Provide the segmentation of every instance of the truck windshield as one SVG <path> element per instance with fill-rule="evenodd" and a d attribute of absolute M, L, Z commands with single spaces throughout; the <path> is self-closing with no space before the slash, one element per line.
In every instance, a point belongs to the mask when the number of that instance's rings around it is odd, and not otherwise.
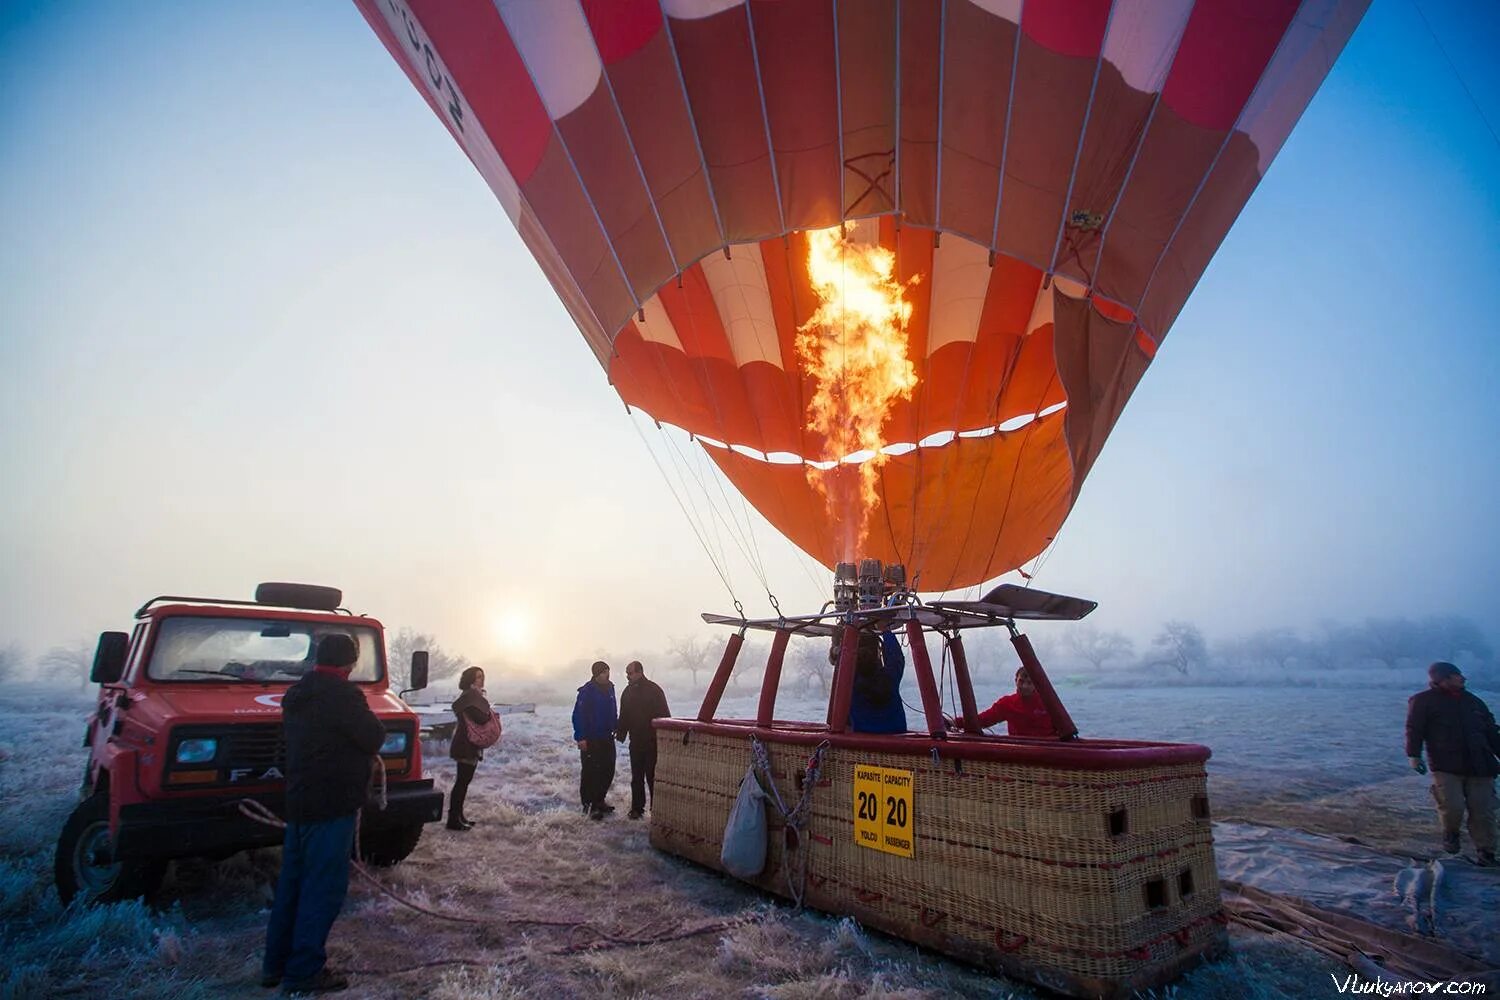
<path fill-rule="evenodd" d="M 323 635 L 338 632 L 353 636 L 359 645 L 359 658 L 349 678 L 357 682 L 377 681 L 384 675 L 380 641 L 375 629 L 349 625 L 251 618 L 176 617 L 164 620 L 159 627 L 147 673 L 154 680 L 211 683 L 228 681 L 293 682 L 314 667 L 317 644 Z"/>

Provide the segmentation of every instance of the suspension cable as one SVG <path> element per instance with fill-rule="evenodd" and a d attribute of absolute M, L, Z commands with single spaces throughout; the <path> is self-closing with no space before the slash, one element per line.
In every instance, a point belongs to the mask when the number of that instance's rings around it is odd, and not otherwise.
<path fill-rule="evenodd" d="M 732 600 L 737 604 L 739 603 L 732 585 L 726 573 L 726 569 L 715 556 L 688 510 L 672 481 L 640 427 L 637 420 L 632 417 L 630 421 L 648 452 L 688 523 Z"/>

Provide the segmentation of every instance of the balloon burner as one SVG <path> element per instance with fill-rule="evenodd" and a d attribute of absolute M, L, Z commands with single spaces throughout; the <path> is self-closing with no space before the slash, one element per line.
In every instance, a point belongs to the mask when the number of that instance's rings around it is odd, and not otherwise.
<path fill-rule="evenodd" d="M 867 558 L 857 562 L 841 562 L 836 565 L 834 584 L 834 607 L 840 611 L 865 610 L 903 602 L 907 590 L 905 565 L 894 564 L 884 565 L 879 559 Z"/>

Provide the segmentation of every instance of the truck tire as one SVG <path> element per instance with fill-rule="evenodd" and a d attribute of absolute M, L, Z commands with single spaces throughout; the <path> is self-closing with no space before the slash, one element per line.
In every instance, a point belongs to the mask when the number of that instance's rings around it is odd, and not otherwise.
<path fill-rule="evenodd" d="M 361 830 L 359 841 L 359 860 L 377 867 L 390 867 L 405 859 L 414 849 L 419 841 L 424 826 L 420 823 L 403 826 L 392 826 Z"/>
<path fill-rule="evenodd" d="M 166 870 L 166 862 L 158 860 L 111 860 L 108 799 L 105 795 L 96 793 L 78 805 L 67 820 L 58 840 L 54 866 L 55 882 L 61 901 L 66 906 L 78 897 L 90 905 L 152 896 L 159 887 Z"/>

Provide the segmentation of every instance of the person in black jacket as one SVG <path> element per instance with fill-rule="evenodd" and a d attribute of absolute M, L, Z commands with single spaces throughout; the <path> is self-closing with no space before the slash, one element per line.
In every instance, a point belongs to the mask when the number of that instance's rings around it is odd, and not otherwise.
<path fill-rule="evenodd" d="M 1406 753 L 1415 772 L 1425 774 L 1429 769 L 1421 754 L 1425 744 L 1432 774 L 1432 793 L 1436 801 L 1447 854 L 1460 851 L 1460 828 L 1467 807 L 1469 832 L 1481 866 L 1496 866 L 1495 778 L 1500 769 L 1500 729 L 1485 702 L 1465 690 L 1465 678 L 1453 663 L 1435 662 L 1429 668 L 1430 689 L 1410 697 L 1406 727 Z"/>
<path fill-rule="evenodd" d="M 620 697 L 618 723 L 615 730 L 616 741 L 624 742 L 628 736 L 632 783 L 630 819 L 641 819 L 648 799 L 648 791 L 654 793 L 654 775 L 657 756 L 657 742 L 652 720 L 671 715 L 663 690 L 645 677 L 642 663 L 632 660 L 626 667 L 627 687 Z"/>
<path fill-rule="evenodd" d="M 326 967 L 326 939 L 346 897 L 356 816 L 366 799 L 373 759 L 385 739 L 384 727 L 368 706 L 362 691 L 347 679 L 359 656 L 358 642 L 348 633 L 329 633 L 318 641 L 315 667 L 289 688 L 282 700 L 286 761 L 286 821 L 281 870 L 267 930 L 262 985 L 270 988 L 280 983 L 286 994 L 330 992 L 347 988 L 348 979 Z"/>
<path fill-rule="evenodd" d="M 450 743 L 450 756 L 457 764 L 456 780 L 450 794 L 447 829 L 466 832 L 475 825 L 466 818 L 464 811 L 468 787 L 483 756 L 483 749 L 470 742 L 466 721 L 480 727 L 490 722 L 493 716 L 493 709 L 486 696 L 484 672 L 479 666 L 471 666 L 462 673 L 459 680 L 460 696 L 451 704 L 456 718 L 454 734 Z"/>

